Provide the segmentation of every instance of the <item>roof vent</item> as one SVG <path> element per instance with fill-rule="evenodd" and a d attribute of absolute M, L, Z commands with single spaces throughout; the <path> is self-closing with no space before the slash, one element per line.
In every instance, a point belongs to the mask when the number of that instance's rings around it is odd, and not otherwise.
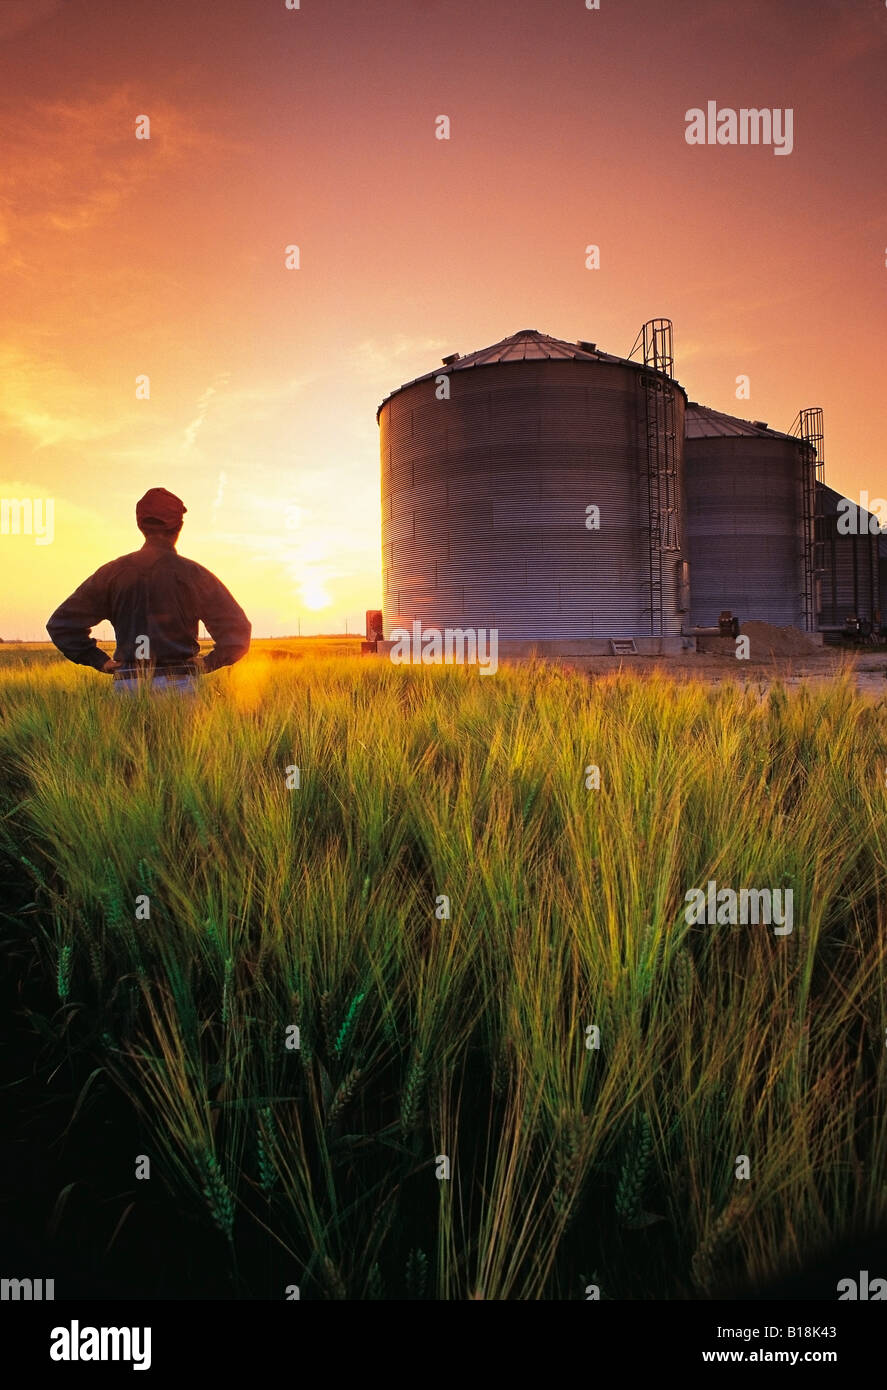
<path fill-rule="evenodd" d="M 591 352 L 596 352 L 596 343 L 583 340 L 577 340 L 577 347 L 584 351 Z"/>
<path fill-rule="evenodd" d="M 520 331 L 514 336 L 518 336 L 521 334 L 538 334 L 539 331 L 533 328 L 526 328 Z"/>
<path fill-rule="evenodd" d="M 760 420 L 757 420 L 752 423 L 759 428 L 768 429 L 769 427 L 768 423 Z"/>
<path fill-rule="evenodd" d="M 459 359 L 460 355 L 459 352 L 443 357 L 442 361 L 443 365 L 451 365 Z"/>

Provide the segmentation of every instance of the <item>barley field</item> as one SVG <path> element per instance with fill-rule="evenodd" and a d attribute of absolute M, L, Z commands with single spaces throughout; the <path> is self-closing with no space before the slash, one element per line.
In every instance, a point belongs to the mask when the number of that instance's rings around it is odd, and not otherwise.
<path fill-rule="evenodd" d="M 20 1165 L 51 1163 L 28 1206 L 52 1239 L 76 1241 L 118 1272 L 146 1202 L 167 1234 L 169 1268 L 189 1249 L 192 1296 L 224 1287 L 229 1297 L 325 1299 L 541 1300 L 710 1298 L 800 1264 L 825 1241 L 887 1221 L 887 700 L 862 699 L 848 674 L 817 688 L 676 682 L 665 674 L 589 677 L 536 663 L 484 677 L 469 668 L 408 668 L 311 649 L 300 661 L 271 644 L 187 696 L 117 698 L 110 683 L 40 652 L 4 653 L 0 667 L 0 868 L 7 1013 L 15 1017 L 22 1061 L 5 1063 L 7 1105 L 14 1102 Z M 684 895 L 709 883 L 793 890 L 794 930 L 781 937 L 766 925 L 687 925 Z"/>

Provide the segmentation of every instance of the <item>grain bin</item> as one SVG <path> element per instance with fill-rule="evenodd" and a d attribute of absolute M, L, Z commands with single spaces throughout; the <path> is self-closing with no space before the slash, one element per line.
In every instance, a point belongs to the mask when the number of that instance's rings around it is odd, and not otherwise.
<path fill-rule="evenodd" d="M 385 635 L 419 621 L 424 628 L 496 628 L 501 642 L 618 637 L 679 638 L 687 604 L 687 577 L 684 551 L 683 446 L 685 393 L 665 371 L 602 352 L 591 342 L 568 343 L 528 328 L 469 356 L 448 355 L 442 365 L 392 392 L 379 407 L 382 488 L 383 610 Z"/>
<path fill-rule="evenodd" d="M 817 490 L 819 505 L 818 544 L 821 572 L 818 577 L 817 628 L 825 633 L 843 631 L 848 617 L 875 623 L 882 612 L 886 595 L 881 593 L 880 552 L 883 541 L 875 516 L 824 484 L 819 484 Z"/>
<path fill-rule="evenodd" d="M 813 630 L 815 619 L 813 540 L 815 452 L 808 442 L 772 429 L 764 421 L 748 421 L 690 402 L 685 413 L 685 465 L 688 545 L 691 579 L 691 614 L 693 626 L 714 626 L 725 609 L 741 618 Z"/>

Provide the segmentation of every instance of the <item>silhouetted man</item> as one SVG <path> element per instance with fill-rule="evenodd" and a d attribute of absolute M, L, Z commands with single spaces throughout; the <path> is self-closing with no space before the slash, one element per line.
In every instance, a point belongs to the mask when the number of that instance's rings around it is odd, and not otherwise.
<path fill-rule="evenodd" d="M 69 660 L 114 675 L 117 690 L 135 689 L 140 676 L 151 674 L 153 688 L 193 689 L 196 676 L 237 662 L 248 651 L 252 625 L 227 589 L 208 569 L 177 554 L 176 545 L 186 510 L 181 500 L 163 488 L 151 488 L 136 505 L 136 521 L 146 540 L 141 549 L 102 566 L 56 609 L 46 625 L 51 640 Z M 106 618 L 113 624 L 117 644 L 114 658 L 108 659 L 89 634 L 92 627 Z M 216 644 L 204 660 L 200 657 L 198 624 L 201 619 Z"/>

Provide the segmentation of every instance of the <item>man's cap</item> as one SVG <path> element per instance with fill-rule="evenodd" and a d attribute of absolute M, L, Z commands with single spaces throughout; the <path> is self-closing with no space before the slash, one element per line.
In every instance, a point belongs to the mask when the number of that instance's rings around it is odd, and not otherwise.
<path fill-rule="evenodd" d="M 155 520 L 167 525 L 179 524 L 187 509 L 179 498 L 164 488 L 151 488 L 136 504 L 136 521 Z"/>

